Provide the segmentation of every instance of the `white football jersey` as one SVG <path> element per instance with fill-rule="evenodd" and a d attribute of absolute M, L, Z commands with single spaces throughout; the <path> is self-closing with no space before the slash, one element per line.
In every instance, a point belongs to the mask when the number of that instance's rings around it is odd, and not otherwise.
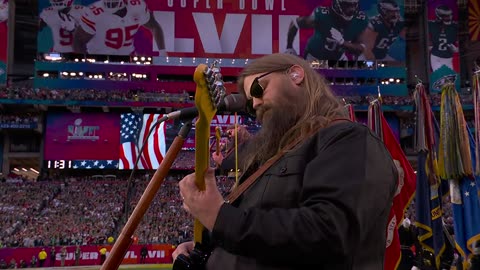
<path fill-rule="evenodd" d="M 144 1 L 142 0 L 128 0 L 126 5 L 127 11 L 125 16 L 121 17 L 115 14 L 110 13 L 103 8 L 102 1 L 95 2 L 86 9 L 80 21 L 81 28 L 88 33 L 94 35 L 87 45 L 87 52 L 90 54 L 115 55 L 130 55 L 134 50 L 134 36 L 142 25 L 146 24 L 150 19 L 150 13 Z"/>
<path fill-rule="evenodd" d="M 80 18 L 83 13 L 84 6 L 78 5 L 73 5 L 67 15 L 52 7 L 48 7 L 44 9 L 40 14 L 40 19 L 44 21 L 50 28 L 52 33 L 53 43 L 53 51 L 55 52 L 64 53 L 73 52 L 73 31 L 68 31 L 61 27 L 65 20 L 73 19 L 76 25 L 78 25 Z M 71 18 L 67 18 L 68 15 Z"/>
<path fill-rule="evenodd" d="M 3 0 L 1 4 L 0 2 L 0 23 L 5 21 L 8 20 L 8 2 L 3 2 Z"/>

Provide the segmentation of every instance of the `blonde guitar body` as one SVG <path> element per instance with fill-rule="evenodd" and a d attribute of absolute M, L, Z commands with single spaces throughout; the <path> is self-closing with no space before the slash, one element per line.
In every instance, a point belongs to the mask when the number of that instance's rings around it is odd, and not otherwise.
<path fill-rule="evenodd" d="M 197 187 L 201 190 L 205 190 L 205 173 L 209 166 L 210 156 L 209 144 L 210 134 L 210 124 L 217 111 L 217 107 L 225 95 L 225 89 L 217 62 L 215 62 L 209 67 L 203 64 L 198 65 L 194 74 L 194 80 L 196 84 L 195 103 L 198 110 L 198 117 L 195 126 L 196 151 L 195 154 L 195 174 Z M 173 270 L 196 269 L 204 269 L 206 261 L 208 258 L 210 251 L 207 243 L 205 243 L 204 235 L 206 231 L 203 225 L 196 218 L 194 221 L 194 236 L 195 248 L 192 252 L 189 257 L 183 256 L 179 256 L 174 263 Z"/>

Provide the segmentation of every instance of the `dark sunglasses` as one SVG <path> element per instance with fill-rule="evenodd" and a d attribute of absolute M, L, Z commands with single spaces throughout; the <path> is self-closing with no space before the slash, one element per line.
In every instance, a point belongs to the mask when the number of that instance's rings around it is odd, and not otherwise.
<path fill-rule="evenodd" d="M 255 78 L 254 79 L 251 85 L 250 90 L 250 96 L 252 97 L 259 98 L 263 98 L 264 88 L 259 82 L 259 78 L 260 79 L 270 74 L 281 71 L 288 70 L 285 68 L 281 68 L 283 69 L 279 69 L 268 72 L 261 75 Z"/>
<path fill-rule="evenodd" d="M 264 88 L 259 82 L 259 78 L 260 79 L 268 75 L 276 72 L 288 70 L 291 67 L 287 68 L 277 69 L 263 74 L 255 78 L 254 79 L 251 85 L 250 90 L 250 96 L 256 98 L 263 98 Z M 248 99 L 246 103 L 246 112 L 253 116 L 256 116 L 256 113 L 253 107 L 253 99 Z"/>

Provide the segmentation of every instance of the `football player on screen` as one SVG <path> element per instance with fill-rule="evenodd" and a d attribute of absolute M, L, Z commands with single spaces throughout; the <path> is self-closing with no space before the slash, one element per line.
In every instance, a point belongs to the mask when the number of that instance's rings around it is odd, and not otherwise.
<path fill-rule="evenodd" d="M 289 27 L 286 53 L 297 54 L 293 47 L 293 42 L 299 29 L 310 28 L 314 28 L 314 33 L 309 39 L 304 52 L 304 58 L 308 60 L 355 60 L 360 54 L 364 53 L 366 47 L 364 39 L 364 34 L 368 24 L 367 18 L 364 12 L 359 10 L 359 0 L 333 0 L 331 6 L 327 7 L 318 6 L 311 15 L 297 18 L 293 20 Z M 349 59 L 346 53 L 349 53 L 353 59 Z"/>
<path fill-rule="evenodd" d="M 1 23 L 8 20 L 8 4 L 7 0 L 0 0 L 0 23 Z"/>
<path fill-rule="evenodd" d="M 73 5 L 73 0 L 50 0 L 51 6 L 43 9 L 40 14 L 40 19 L 39 32 L 46 26 L 50 27 L 52 33 L 53 45 L 52 51 L 62 53 L 69 53 L 73 52 L 73 32 L 75 29 L 81 16 L 84 6 L 78 5 Z"/>
<path fill-rule="evenodd" d="M 429 40 L 430 58 L 431 69 L 434 71 L 438 69 L 444 65 L 453 70 L 453 54 L 458 52 L 457 42 L 458 24 L 453 21 L 453 13 L 451 8 L 446 5 L 438 5 L 435 10 L 436 20 L 428 22 L 428 28 L 430 36 Z"/>
<path fill-rule="evenodd" d="M 159 50 L 160 57 L 166 55 L 163 30 L 147 7 L 146 3 L 142 0 L 101 0 L 92 4 L 86 9 L 80 21 L 80 25 L 75 32 L 74 41 L 74 45 L 75 51 L 81 53 L 111 55 L 130 55 L 135 51 L 134 42 L 134 36 L 142 25 L 150 30 Z"/>
<path fill-rule="evenodd" d="M 373 56 L 374 58 L 367 60 L 374 60 L 393 61 L 396 59 L 389 55 L 390 46 L 399 38 L 405 39 L 406 30 L 404 22 L 400 15 L 400 8 L 396 1 L 397 0 L 380 0 L 377 5 L 378 15 L 370 18 L 367 31 L 367 47 L 372 50 Z"/>

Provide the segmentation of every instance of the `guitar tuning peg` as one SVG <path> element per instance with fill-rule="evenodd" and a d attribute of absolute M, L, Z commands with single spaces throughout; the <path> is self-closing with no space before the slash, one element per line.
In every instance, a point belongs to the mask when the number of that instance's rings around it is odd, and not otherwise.
<path fill-rule="evenodd" d="M 214 84 L 217 88 L 219 86 L 223 86 L 224 84 L 224 82 L 220 80 L 216 80 L 215 82 L 214 80 Z"/>
<path fill-rule="evenodd" d="M 221 73 L 216 73 L 215 76 L 215 80 L 220 81 L 222 81 L 222 77 L 223 77 Z"/>

